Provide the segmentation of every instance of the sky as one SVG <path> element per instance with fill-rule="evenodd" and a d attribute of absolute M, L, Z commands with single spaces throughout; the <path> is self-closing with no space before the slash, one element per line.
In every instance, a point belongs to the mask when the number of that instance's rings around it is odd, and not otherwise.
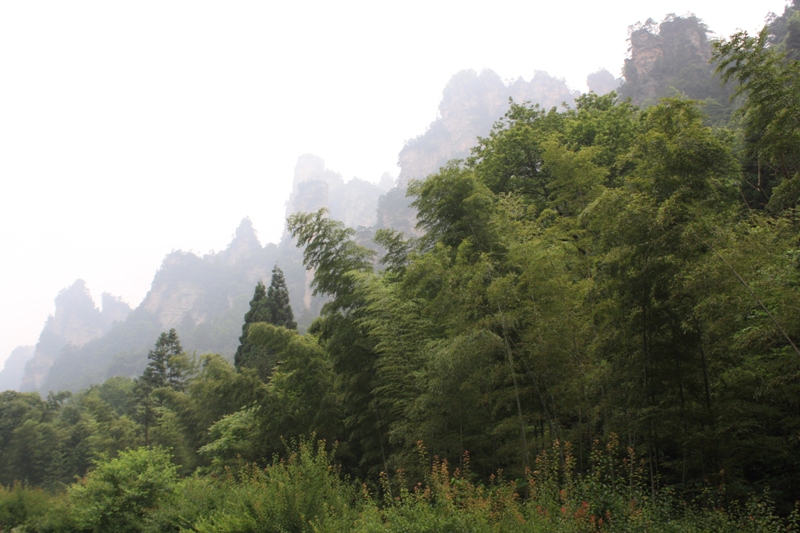
<path fill-rule="evenodd" d="M 538 69 L 566 80 L 571 87 L 585 92 L 585 75 L 604 67 L 619 77 L 627 49 L 628 26 L 642 20 L 694 13 L 721 37 L 740 29 L 758 31 L 769 11 L 783 13 L 785 0 L 732 3 L 715 0 L 608 0 L 604 2 L 440 1 L 296 1 L 292 2 L 141 0 L 135 2 L 33 0 L 0 4 L 0 363 L 18 345 L 35 345 L 58 291 L 84 278 L 97 302 L 103 291 L 120 296 L 134 308 L 142 301 L 164 256 L 172 250 L 190 250 L 201 254 L 225 248 L 242 218 L 250 216 L 262 242 L 278 242 L 284 225 L 284 213 L 297 156 L 313 152 L 344 177 L 377 181 L 385 171 L 398 176 L 397 156 L 406 141 L 422 133 L 435 118 L 442 90 L 453 74 L 463 69 L 492 69 L 505 79 L 531 78 Z"/>

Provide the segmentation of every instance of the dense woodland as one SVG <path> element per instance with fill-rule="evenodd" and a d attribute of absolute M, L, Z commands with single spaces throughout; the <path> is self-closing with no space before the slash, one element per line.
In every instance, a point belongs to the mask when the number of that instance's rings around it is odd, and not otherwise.
<path fill-rule="evenodd" d="M 354 230 L 320 212 L 294 214 L 287 223 L 314 275 L 313 290 L 329 299 L 305 335 L 297 331 L 282 272 L 276 266 L 269 286 L 258 284 L 244 322 L 234 366 L 218 355 L 187 355 L 174 329 L 153 340 L 146 370 L 137 379 L 113 378 L 75 394 L 3 392 L 0 401 L 0 528 L 35 531 L 798 531 L 800 490 L 800 168 L 800 13 L 791 8 L 758 35 L 736 34 L 713 45 L 712 63 L 737 109 L 723 125 L 696 101 L 677 95 L 643 108 L 613 94 L 581 96 L 572 107 L 560 110 L 515 103 L 465 160 L 451 161 L 437 173 L 408 187 L 423 236 L 415 239 L 386 228 L 376 234 L 380 254 L 356 243 Z"/>

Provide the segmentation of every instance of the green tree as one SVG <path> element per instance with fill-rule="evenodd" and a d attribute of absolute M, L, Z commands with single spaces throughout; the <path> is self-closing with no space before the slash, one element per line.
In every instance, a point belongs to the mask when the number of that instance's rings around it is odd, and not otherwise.
<path fill-rule="evenodd" d="M 297 326 L 289 300 L 289 295 L 284 275 L 281 269 L 276 265 L 272 271 L 271 282 L 267 292 L 265 305 L 268 318 L 264 321 L 272 325 L 284 327 L 288 329 L 296 330 Z"/>
<path fill-rule="evenodd" d="M 98 463 L 95 469 L 79 482 L 69 488 L 69 499 L 74 511 L 74 519 L 78 530 L 97 532 L 139 532 L 145 530 L 149 518 L 155 509 L 164 504 L 176 487 L 177 479 L 176 467 L 172 464 L 170 454 L 162 448 L 141 448 L 121 452 L 117 458 Z"/>
<path fill-rule="evenodd" d="M 759 193 L 756 201 L 749 202 L 751 207 L 763 205 L 775 213 L 796 206 L 800 195 L 800 62 L 786 59 L 786 53 L 781 53 L 769 46 L 769 32 L 766 26 L 757 36 L 750 36 L 747 32 L 741 31 L 714 44 L 713 58 L 724 81 L 734 80 L 738 82 L 733 96 L 744 96 L 744 103 L 739 112 L 743 119 L 747 151 L 746 155 L 757 167 L 745 181 L 745 191 L 751 189 Z"/>
<path fill-rule="evenodd" d="M 163 396 L 158 395 L 162 390 L 181 391 L 185 388 L 186 375 L 190 370 L 191 365 L 188 358 L 181 345 L 174 327 L 167 332 L 162 332 L 155 345 L 148 355 L 149 362 L 143 373 L 134 383 L 134 394 L 137 406 L 137 417 L 144 430 L 144 438 L 146 447 L 150 445 L 150 429 L 158 423 L 164 403 Z"/>
<path fill-rule="evenodd" d="M 238 347 L 234 358 L 235 366 L 240 369 L 244 367 L 252 364 L 252 359 L 256 358 L 253 353 L 255 350 L 248 340 L 248 333 L 250 324 L 257 322 L 266 322 L 269 315 L 266 304 L 266 288 L 263 282 L 259 280 L 256 286 L 253 297 L 250 302 L 250 307 L 244 317 L 244 323 L 242 326 L 242 334 L 239 339 L 240 343 Z"/>
<path fill-rule="evenodd" d="M 309 333 L 318 336 L 320 344 L 329 356 L 335 378 L 335 389 L 343 414 L 343 422 L 346 434 L 346 443 L 340 451 L 351 467 L 376 474 L 381 470 L 389 472 L 387 465 L 388 451 L 387 433 L 389 424 L 375 391 L 382 385 L 375 371 L 376 357 L 374 340 L 360 321 L 365 315 L 366 302 L 360 289 L 363 283 L 363 276 L 372 275 L 374 252 L 356 243 L 354 239 L 355 231 L 342 223 L 327 218 L 325 209 L 312 213 L 296 213 L 288 219 L 288 228 L 300 247 L 304 247 L 304 263 L 307 269 L 314 269 L 313 293 L 330 296 L 331 300 L 323 306 L 320 318 L 312 324 Z"/>
<path fill-rule="evenodd" d="M 292 329 L 297 329 L 289 299 L 289 295 L 283 272 L 276 264 L 272 271 L 271 282 L 269 288 L 265 287 L 262 281 L 258 282 L 248 311 L 245 315 L 240 338 L 240 343 L 234 358 L 236 368 L 241 369 L 245 367 L 255 368 L 262 380 L 266 381 L 271 374 L 276 361 L 274 355 L 266 347 L 253 345 L 248 338 L 249 329 L 252 323 L 267 323 Z"/>

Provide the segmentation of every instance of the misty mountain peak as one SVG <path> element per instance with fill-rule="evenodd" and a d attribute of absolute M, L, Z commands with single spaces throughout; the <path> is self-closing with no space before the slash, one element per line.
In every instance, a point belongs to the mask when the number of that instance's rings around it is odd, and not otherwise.
<path fill-rule="evenodd" d="M 298 157 L 294 172 L 293 185 L 295 187 L 301 183 L 312 181 L 318 181 L 326 183 L 329 188 L 336 188 L 344 184 L 344 180 L 340 174 L 326 168 L 324 159 L 318 156 L 311 154 L 305 154 Z"/>
<path fill-rule="evenodd" d="M 381 193 L 385 193 L 394 188 L 396 184 L 396 178 L 386 171 L 382 176 L 378 184 L 379 190 L 380 188 Z"/>
<path fill-rule="evenodd" d="M 234 240 L 248 240 L 246 241 L 258 240 L 257 237 L 256 231 L 249 217 L 242 218 L 242 220 L 236 230 L 235 229 Z"/>
<path fill-rule="evenodd" d="M 76 312 L 91 312 L 96 310 L 95 305 L 85 281 L 81 279 L 77 279 L 73 284 L 59 292 L 55 300 L 56 309 L 55 314 L 56 317 L 62 316 L 67 313 Z"/>
<path fill-rule="evenodd" d="M 257 236 L 256 231 L 249 217 L 245 217 L 240 223 L 236 230 L 232 240 L 222 255 L 228 264 L 233 264 L 244 258 L 258 255 L 262 248 Z"/>
<path fill-rule="evenodd" d="M 65 346 L 79 347 L 94 339 L 103 335 L 109 328 L 111 320 L 96 307 L 84 280 L 78 279 L 70 286 L 60 291 L 55 300 L 55 313 L 48 318 L 35 349 L 33 357 L 27 362 L 20 390 L 36 390 L 42 383 L 54 361 Z M 113 314 L 118 315 L 125 311 L 119 306 Z"/>
<path fill-rule="evenodd" d="M 34 346 L 17 346 L 6 360 L 0 375 L 0 391 L 9 390 L 19 390 L 22 380 L 26 363 L 34 356 Z"/>
<path fill-rule="evenodd" d="M 450 159 L 467 157 L 478 136 L 488 136 L 495 121 L 501 118 L 509 107 L 509 97 L 518 103 L 527 101 L 541 105 L 545 109 L 573 101 L 580 93 L 569 88 L 564 80 L 554 77 L 543 71 L 535 71 L 531 81 L 519 78 L 506 84 L 493 70 L 485 69 L 479 73 L 474 70 L 463 70 L 453 75 L 443 91 L 439 109 L 439 117 L 431 123 L 425 133 L 407 142 L 399 155 L 400 174 L 397 183 L 404 188 L 411 179 L 423 179 L 445 165 Z"/>

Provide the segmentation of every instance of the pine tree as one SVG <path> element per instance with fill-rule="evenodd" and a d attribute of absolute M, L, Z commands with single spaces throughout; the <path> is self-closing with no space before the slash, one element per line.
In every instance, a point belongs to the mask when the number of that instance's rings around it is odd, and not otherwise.
<path fill-rule="evenodd" d="M 234 360 L 236 368 L 239 369 L 248 365 L 253 347 L 247 340 L 248 331 L 251 323 L 266 321 L 265 307 L 266 295 L 266 287 L 260 279 L 255 289 L 254 295 L 250 303 L 250 307 L 244 317 L 244 323 L 242 326 L 242 334 L 239 338 L 240 344 L 237 349 Z"/>
<path fill-rule="evenodd" d="M 271 282 L 268 290 L 262 281 L 258 282 L 248 311 L 245 315 L 240 338 L 240 344 L 235 355 L 235 364 L 237 368 L 248 367 L 257 369 L 260 377 L 266 380 L 270 375 L 275 362 L 271 354 L 267 348 L 255 346 L 248 340 L 249 326 L 254 323 L 264 322 L 290 329 L 297 329 L 297 325 L 293 318 L 293 314 L 289 301 L 289 296 L 283 273 L 277 265 L 273 268 Z"/>
<path fill-rule="evenodd" d="M 149 363 L 140 377 L 135 380 L 134 389 L 139 421 L 144 426 L 145 434 L 145 445 L 149 445 L 149 429 L 157 423 L 158 415 L 156 407 L 160 407 L 160 403 L 153 393 L 159 389 L 168 388 L 175 391 L 182 391 L 185 385 L 184 380 L 187 367 L 187 360 L 174 327 L 167 332 L 162 332 L 153 349 L 148 354 Z"/>
<path fill-rule="evenodd" d="M 284 275 L 280 268 L 276 265 L 273 269 L 270 287 L 268 288 L 266 302 L 265 306 L 268 313 L 268 317 L 265 321 L 277 326 L 282 326 L 288 329 L 297 330 L 297 324 L 294 320 L 293 313 L 289 300 L 289 295 L 285 280 Z"/>

